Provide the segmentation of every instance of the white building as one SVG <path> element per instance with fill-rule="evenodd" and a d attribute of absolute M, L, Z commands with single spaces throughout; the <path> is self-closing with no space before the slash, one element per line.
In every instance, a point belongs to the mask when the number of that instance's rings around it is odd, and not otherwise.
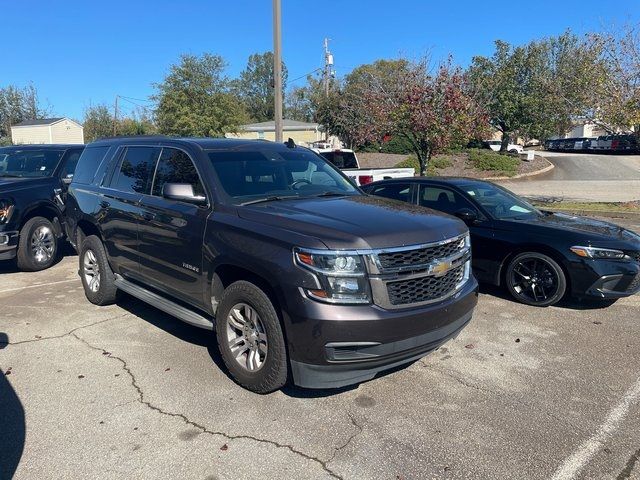
<path fill-rule="evenodd" d="M 83 126 L 72 120 L 65 117 L 60 118 L 55 118 L 31 120 L 24 121 L 11 127 L 11 132 L 12 142 L 14 145 L 25 144 L 84 144 Z"/>

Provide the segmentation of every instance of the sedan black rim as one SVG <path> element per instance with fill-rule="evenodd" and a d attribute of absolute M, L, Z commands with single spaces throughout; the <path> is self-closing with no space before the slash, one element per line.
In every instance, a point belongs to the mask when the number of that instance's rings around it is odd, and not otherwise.
<path fill-rule="evenodd" d="M 510 282 L 515 293 L 523 299 L 533 303 L 543 303 L 552 298 L 557 294 L 559 287 L 558 275 L 553 267 L 547 262 L 539 258 L 531 257 L 525 257 L 516 263 L 511 272 Z"/>

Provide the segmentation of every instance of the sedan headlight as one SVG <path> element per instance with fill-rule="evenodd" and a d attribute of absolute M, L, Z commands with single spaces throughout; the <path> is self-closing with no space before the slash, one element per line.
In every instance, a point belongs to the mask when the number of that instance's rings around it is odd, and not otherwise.
<path fill-rule="evenodd" d="M 0 200 L 0 224 L 6 224 L 9 220 L 13 211 L 14 207 L 13 203 L 7 200 Z"/>
<path fill-rule="evenodd" d="M 625 257 L 625 253 L 621 250 L 602 248 L 592 247 L 578 246 L 574 246 L 569 249 L 577 255 L 584 258 L 601 259 L 622 259 Z"/>
<path fill-rule="evenodd" d="M 362 257 L 357 254 L 342 252 L 328 252 L 296 248 L 293 253 L 296 264 L 315 273 L 322 288 L 318 289 L 307 289 L 306 293 L 314 299 L 331 303 L 342 303 L 349 304 L 370 302 L 370 292 L 369 283 L 366 276 L 366 271 Z"/>

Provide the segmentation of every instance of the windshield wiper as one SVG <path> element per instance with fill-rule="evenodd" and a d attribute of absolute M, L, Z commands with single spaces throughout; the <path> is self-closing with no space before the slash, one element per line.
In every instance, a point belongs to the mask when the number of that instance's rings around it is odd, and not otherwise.
<path fill-rule="evenodd" d="M 275 196 L 270 196 L 252 200 L 241 203 L 239 204 L 242 206 L 266 202 L 285 200 L 286 199 L 300 198 L 300 196 L 296 195 L 283 196 L 279 196 L 273 195 Z"/>
<path fill-rule="evenodd" d="M 6 177 L 17 178 L 21 178 L 21 176 L 19 175 L 12 174 L 8 174 L 4 173 L 6 174 L 0 174 L 0 177 Z"/>
<path fill-rule="evenodd" d="M 315 195 L 315 197 L 327 197 L 344 196 L 350 195 L 344 192 L 329 191 L 326 191 L 319 194 Z"/>

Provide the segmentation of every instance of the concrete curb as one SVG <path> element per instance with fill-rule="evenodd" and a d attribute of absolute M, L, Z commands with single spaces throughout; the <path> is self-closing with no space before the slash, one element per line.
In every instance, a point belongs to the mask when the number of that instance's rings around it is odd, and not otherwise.
<path fill-rule="evenodd" d="M 536 176 L 550 171 L 556 167 L 546 158 L 539 155 L 539 157 L 543 158 L 548 164 L 547 166 L 541 169 L 535 171 L 517 175 L 510 177 L 506 176 L 496 177 L 486 177 L 480 179 L 482 180 L 486 180 L 490 181 L 495 180 L 511 180 L 524 178 Z"/>
<path fill-rule="evenodd" d="M 611 218 L 618 218 L 640 220 L 640 212 L 626 211 L 610 211 L 575 209 L 569 209 L 554 207 L 553 205 L 543 206 L 538 205 L 538 208 L 543 208 L 541 209 L 561 213 L 569 213 L 586 216 L 597 216 Z"/>

